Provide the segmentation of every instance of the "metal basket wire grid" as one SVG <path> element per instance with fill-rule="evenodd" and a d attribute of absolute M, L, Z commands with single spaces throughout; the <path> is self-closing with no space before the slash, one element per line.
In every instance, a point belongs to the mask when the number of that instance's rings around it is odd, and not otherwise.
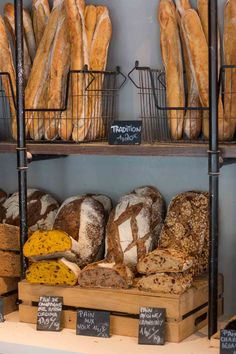
<path fill-rule="evenodd" d="M 202 107 L 196 103 L 191 106 L 175 107 L 168 107 L 166 96 L 167 89 L 166 87 L 165 72 L 162 70 L 156 70 L 149 67 L 141 67 L 137 61 L 134 67 L 128 75 L 129 78 L 138 90 L 140 102 L 140 114 L 143 124 L 143 132 L 142 141 L 145 143 L 165 142 L 184 143 L 203 143 L 208 141 L 209 137 L 209 107 Z M 224 116 L 219 116 L 218 120 L 219 128 L 219 140 L 225 142 L 233 140 L 234 134 L 229 134 L 228 129 L 227 115 L 224 108 Z M 185 100 L 187 103 L 187 85 L 185 76 Z M 134 75 L 136 72 L 138 84 L 135 82 Z M 220 82 L 223 86 L 223 75 L 221 75 Z M 232 89 L 230 93 L 232 96 Z"/>
<path fill-rule="evenodd" d="M 66 77 L 62 92 L 56 92 L 51 89 L 52 95 L 57 96 L 57 101 L 62 102 L 61 106 L 50 106 L 50 96 L 46 90 L 42 94 L 41 107 L 39 106 L 36 110 L 25 106 L 26 139 L 29 143 L 82 143 L 108 141 L 108 136 L 109 128 L 112 122 L 117 119 L 118 92 L 126 81 L 126 77 L 120 71 L 118 66 L 115 71 L 89 71 L 85 66 L 84 70 L 76 71 L 70 71 Z M 1 129 L 2 135 L 1 141 L 8 141 L 13 139 L 11 130 L 12 120 L 12 115 L 9 110 L 6 94 L 4 96 L 4 86 L 2 92 L 3 97 L 2 114 L 2 119 L 5 129 Z M 54 84 L 48 77 L 47 88 Z"/>
<path fill-rule="evenodd" d="M 14 92 L 12 82 L 9 73 L 5 72 L 1 72 L 0 75 L 0 142 L 10 142 L 14 141 L 13 137 L 12 136 L 12 126 L 13 124 L 12 119 L 17 116 L 16 115 L 16 104 Z"/>

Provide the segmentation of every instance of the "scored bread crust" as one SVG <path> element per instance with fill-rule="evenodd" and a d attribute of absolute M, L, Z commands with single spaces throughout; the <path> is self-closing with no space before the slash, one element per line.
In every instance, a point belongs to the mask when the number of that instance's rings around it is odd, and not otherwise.
<path fill-rule="evenodd" d="M 28 268 L 26 272 L 26 280 L 31 283 L 53 285 L 66 285 L 73 286 L 77 284 L 78 277 L 80 272 L 80 268 L 74 263 L 70 262 L 64 258 L 61 258 L 57 260 L 44 260 L 37 262 L 31 264 Z"/>
<path fill-rule="evenodd" d="M 108 262 L 104 260 L 87 265 L 81 272 L 78 279 L 78 282 L 81 287 L 89 287 L 110 288 L 128 288 L 132 286 L 134 277 L 132 272 L 126 265 L 122 264 L 117 264 L 113 262 Z"/>
<path fill-rule="evenodd" d="M 97 10 L 96 6 L 92 5 L 87 5 L 85 9 L 85 25 L 87 37 L 88 52 L 88 56 L 90 59 L 90 54 L 91 46 L 93 38 L 96 25 L 97 21 Z"/>
<path fill-rule="evenodd" d="M 168 272 L 172 272 L 176 273 L 185 271 L 192 267 L 194 263 L 194 258 L 187 255 L 179 250 L 171 249 L 172 248 L 160 249 L 159 248 L 149 253 L 138 262 L 137 267 L 137 271 L 141 274 L 148 274 Z"/>
<path fill-rule="evenodd" d="M 23 21 L 24 33 L 28 49 L 31 60 L 31 62 L 33 62 L 36 52 L 36 45 L 33 27 L 33 25 L 30 13 L 29 12 L 27 9 L 23 9 Z"/>
<path fill-rule="evenodd" d="M 170 0 L 161 0 L 159 6 L 158 13 L 158 17 L 160 25 L 160 37 L 162 58 L 165 69 L 166 79 L 167 101 L 168 107 L 185 107 L 184 79 L 183 78 L 183 65 L 181 51 L 181 46 L 179 33 L 175 8 L 173 2 Z M 176 111 L 171 109 L 168 113 L 168 121 L 172 139 L 181 139 L 183 131 L 184 110 Z"/>
<path fill-rule="evenodd" d="M 37 48 L 38 47 L 43 36 L 46 25 L 47 25 L 50 13 L 50 9 L 48 0 L 32 0 L 32 9 L 33 25 L 36 43 Z"/>

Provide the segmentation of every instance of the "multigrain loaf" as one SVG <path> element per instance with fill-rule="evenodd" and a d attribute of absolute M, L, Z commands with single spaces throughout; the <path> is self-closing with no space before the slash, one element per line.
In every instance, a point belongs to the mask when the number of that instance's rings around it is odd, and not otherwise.
<path fill-rule="evenodd" d="M 17 226 L 5 224 L 1 224 L 0 222 L 0 249 L 3 250 L 12 250 L 19 251 L 20 249 L 20 228 Z"/>
<path fill-rule="evenodd" d="M 164 249 L 159 248 L 149 253 L 140 260 L 137 265 L 137 271 L 141 274 L 150 274 L 157 273 L 172 272 L 176 273 L 185 271 L 192 267 L 194 263 L 194 258 L 189 256 L 182 252 L 178 250 L 168 248 Z"/>
<path fill-rule="evenodd" d="M 142 290 L 156 292 L 168 293 L 173 294 L 181 294 L 185 292 L 189 288 L 190 288 L 193 282 L 193 277 L 191 273 L 187 272 L 181 273 L 161 273 L 153 274 L 139 278 L 139 279 L 135 280 L 135 286 Z"/>
<path fill-rule="evenodd" d="M 174 3 L 170 0 L 161 0 L 159 6 L 158 13 L 158 17 L 160 25 L 160 37 L 162 58 L 165 70 L 166 78 L 167 102 L 167 107 L 185 107 L 184 79 L 183 76 L 183 66 L 181 50 L 181 45 L 177 19 Z M 172 139 L 181 139 L 183 131 L 184 111 L 170 110 L 168 113 L 168 121 Z"/>
<path fill-rule="evenodd" d="M 105 229 L 105 214 L 103 205 L 99 202 L 91 197 L 85 196 L 75 196 L 64 201 L 57 213 L 53 227 L 54 229 L 58 229 L 64 231 L 78 242 L 78 252 L 79 256 L 77 261 L 80 266 L 84 266 L 92 262 L 99 260 L 103 258 Z"/>
<path fill-rule="evenodd" d="M 80 268 L 74 263 L 70 262 L 63 258 L 56 260 L 44 260 L 37 262 L 32 263 L 29 267 L 26 272 L 26 280 L 31 283 L 51 285 L 66 285 L 73 286 L 77 284 L 78 277 L 80 272 Z"/>
<path fill-rule="evenodd" d="M 28 223 L 29 231 L 32 232 L 39 229 L 46 230 L 51 229 L 54 221 L 55 216 L 59 206 L 57 201 L 50 195 L 43 191 L 35 189 L 28 189 L 27 194 L 27 205 Z M 2 204 L 2 208 L 0 216 L 0 222 L 18 226 L 20 225 L 19 212 L 19 196 L 18 192 L 12 195 Z"/>
<path fill-rule="evenodd" d="M 79 276 L 78 282 L 80 286 L 84 287 L 115 288 L 128 288 L 132 286 L 133 280 L 133 274 L 131 270 L 127 266 L 123 264 L 117 264 L 113 262 L 102 261 L 93 263 L 86 266 L 81 272 Z"/>
<path fill-rule="evenodd" d="M 43 36 L 46 25 L 47 25 L 50 13 L 50 9 L 49 5 L 48 0 L 32 0 L 32 9 L 33 25 L 36 43 L 37 48 L 38 47 Z"/>
<path fill-rule="evenodd" d="M 4 250 L 5 251 L 0 250 L 0 277 L 20 277 L 20 256 L 19 252 L 8 251 Z"/>

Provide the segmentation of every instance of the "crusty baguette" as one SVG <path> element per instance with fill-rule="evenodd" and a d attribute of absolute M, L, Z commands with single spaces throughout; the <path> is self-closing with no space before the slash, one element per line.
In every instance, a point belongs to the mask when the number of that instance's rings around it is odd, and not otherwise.
<path fill-rule="evenodd" d="M 61 0 L 53 4 L 55 4 L 53 9 L 49 17 L 48 23 L 46 27 L 41 41 L 36 54 L 31 73 L 25 92 L 25 106 L 32 109 L 39 108 L 43 108 L 47 107 L 47 93 L 48 83 L 47 81 L 50 68 L 50 53 L 52 53 L 52 50 L 55 36 L 58 25 L 58 19 L 60 18 L 61 10 L 63 4 L 63 0 Z M 44 131 L 44 122 L 43 118 L 42 113 L 34 112 L 28 112 L 27 117 L 27 123 L 26 130 L 29 130 L 31 138 L 38 140 L 42 138 Z"/>
<path fill-rule="evenodd" d="M 236 44 L 236 39 L 235 35 L 236 31 L 236 2 L 233 0 L 229 0 L 225 3 L 224 18 L 224 65 L 236 65 L 236 50 L 235 52 Z M 225 86 L 224 101 L 225 117 L 231 120 L 235 132 L 236 114 L 236 79 L 235 77 L 236 73 L 236 69 L 225 69 Z"/>
<path fill-rule="evenodd" d="M 67 27 L 67 23 L 65 13 L 65 9 L 63 6 L 58 23 L 57 30 L 56 30 L 53 47 L 51 53 L 50 68 L 48 77 L 47 100 L 47 109 L 54 109 L 61 108 L 64 106 L 65 98 L 65 93 L 68 71 L 69 71 L 70 57 L 70 44 L 68 36 Z M 46 118 L 44 126 L 44 132 L 46 140 L 51 140 L 56 138 L 58 134 L 58 127 L 60 116 L 60 111 L 53 112 L 46 112 L 45 116 Z"/>
<path fill-rule="evenodd" d="M 97 12 L 97 21 L 92 40 L 91 44 L 89 61 L 90 65 L 90 69 L 93 71 L 104 71 L 106 68 L 109 45 L 111 39 L 112 31 L 112 26 L 109 14 L 108 8 L 104 6 L 98 6 L 96 10 Z M 89 140 L 94 140 L 97 138 L 103 138 L 105 134 L 105 128 L 104 123 L 102 117 L 102 96 L 101 92 L 104 80 L 104 76 L 100 74 L 94 74 L 95 78 L 90 88 L 88 89 L 92 92 L 89 96 L 87 102 L 88 102 L 87 109 L 87 116 L 92 118 L 87 138 Z"/>
<path fill-rule="evenodd" d="M 33 62 L 36 52 L 36 46 L 33 27 L 31 16 L 28 10 L 24 9 L 23 10 L 23 22 L 24 32 L 28 49 L 31 60 Z"/>
<path fill-rule="evenodd" d="M 2 17 L 0 15 L 0 72 L 8 72 L 10 76 L 12 84 L 13 93 L 16 98 L 16 83 L 15 70 L 13 62 L 12 54 L 11 50 L 6 31 L 5 24 Z M 14 139 L 17 139 L 17 132 L 16 111 L 9 80 L 5 75 L 1 77 L 4 90 L 10 106 L 11 117 L 12 119 L 11 125 L 12 131 L 12 135 Z"/>
<path fill-rule="evenodd" d="M 176 13 L 174 5 L 171 0 L 160 0 L 158 15 L 160 26 L 161 46 L 162 58 L 165 69 L 166 76 L 167 98 L 167 105 L 170 107 L 185 107 L 185 101 L 184 84 L 183 75 L 183 66 L 181 52 L 181 47 Z M 184 110 L 180 111 L 170 110 L 168 113 L 168 121 L 172 139 L 181 139 L 182 137 L 183 130 Z"/>
<path fill-rule="evenodd" d="M 4 7 L 4 20 L 6 24 L 7 28 L 11 35 L 14 44 L 14 46 L 16 42 L 15 35 L 15 20 L 14 9 L 14 5 L 10 3 L 6 3 Z M 24 34 L 23 38 L 23 42 L 24 60 L 24 71 L 25 85 L 27 82 L 30 74 L 31 68 L 31 61 L 26 41 Z"/>
<path fill-rule="evenodd" d="M 49 5 L 48 0 L 33 0 L 32 3 L 32 9 L 33 25 L 36 43 L 37 48 L 38 47 L 43 36 L 48 20 L 50 13 L 50 9 Z"/>
<path fill-rule="evenodd" d="M 180 28 L 180 32 L 182 43 L 183 49 L 183 53 L 185 65 L 186 75 L 188 91 L 188 107 L 199 107 L 201 106 L 198 89 L 196 83 L 194 79 L 194 74 L 193 74 L 186 42 L 185 32 L 181 23 L 181 17 L 185 11 L 191 8 L 190 4 L 188 0 L 177 0 L 176 3 L 178 14 L 178 20 Z M 187 110 L 184 119 L 184 132 L 187 137 L 192 140 L 198 138 L 201 132 L 202 122 L 202 112 L 199 110 Z"/>
<path fill-rule="evenodd" d="M 87 119 L 85 122 L 85 96 L 84 91 L 86 84 L 82 74 L 72 74 L 70 78 L 70 87 L 69 94 L 70 98 L 66 112 L 62 112 L 59 129 L 59 135 L 64 140 L 70 139 L 73 129 L 73 125 L 77 126 L 77 136 L 75 140 L 78 141 L 83 140 L 83 136 L 87 134 L 88 127 L 86 127 Z M 85 15 L 85 5 L 84 0 L 65 0 L 65 6 L 68 23 L 69 35 L 71 47 L 71 70 L 83 70 L 84 65 L 88 65 L 87 38 L 86 34 L 84 13 Z"/>
<path fill-rule="evenodd" d="M 96 6 L 92 5 L 87 5 L 85 9 L 85 24 L 87 37 L 88 53 L 89 58 L 90 56 L 90 51 L 95 29 L 97 21 L 97 10 Z"/>
<path fill-rule="evenodd" d="M 198 12 L 201 22 L 203 31 L 205 35 L 208 44 L 209 39 L 208 30 L 208 0 L 197 0 L 197 8 Z"/>

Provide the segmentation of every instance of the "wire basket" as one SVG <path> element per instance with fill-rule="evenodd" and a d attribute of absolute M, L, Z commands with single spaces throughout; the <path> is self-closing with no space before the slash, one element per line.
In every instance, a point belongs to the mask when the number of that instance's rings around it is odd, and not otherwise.
<path fill-rule="evenodd" d="M 0 72 L 0 142 L 9 142 L 13 141 L 13 130 L 16 135 L 16 104 L 13 86 L 9 73 L 5 72 Z"/>
<path fill-rule="evenodd" d="M 140 101 L 141 118 L 143 122 L 143 131 L 142 142 L 147 143 L 163 142 L 190 143 L 195 142 L 200 143 L 206 141 L 206 139 L 202 133 L 202 121 L 208 120 L 209 116 L 209 109 L 207 108 L 195 106 L 191 107 L 167 107 L 165 73 L 163 70 L 156 70 L 149 67 L 141 67 L 137 61 L 134 67 L 128 75 L 129 78 L 138 90 Z M 138 85 L 133 77 L 134 73 L 136 73 L 138 77 Z"/>

